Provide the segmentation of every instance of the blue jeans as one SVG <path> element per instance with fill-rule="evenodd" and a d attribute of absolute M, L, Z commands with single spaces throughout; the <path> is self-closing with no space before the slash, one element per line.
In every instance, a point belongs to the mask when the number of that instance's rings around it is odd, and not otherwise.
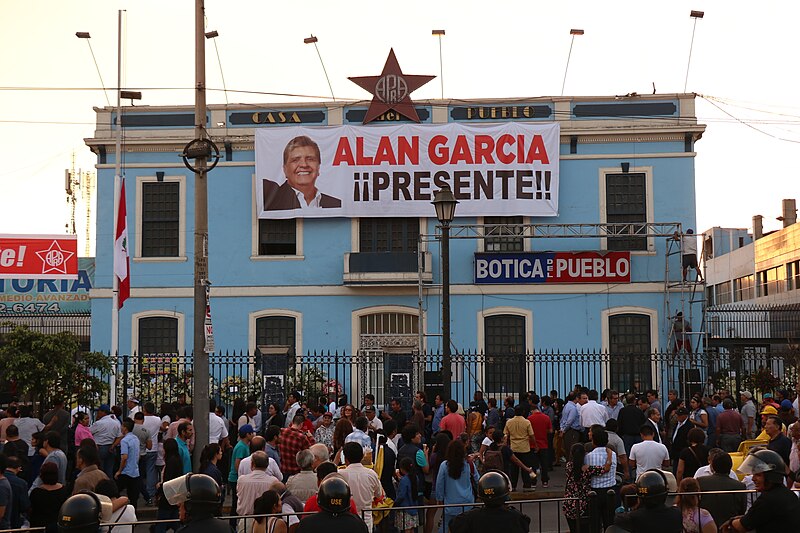
<path fill-rule="evenodd" d="M 140 462 L 140 471 L 143 477 L 142 477 L 144 488 L 143 492 L 145 499 L 150 500 L 156 497 L 157 470 L 156 467 L 157 452 L 147 452 Z"/>
<path fill-rule="evenodd" d="M 111 445 L 99 445 L 98 449 L 100 461 L 100 468 L 110 479 L 114 480 L 114 470 L 115 454 L 111 450 Z"/>

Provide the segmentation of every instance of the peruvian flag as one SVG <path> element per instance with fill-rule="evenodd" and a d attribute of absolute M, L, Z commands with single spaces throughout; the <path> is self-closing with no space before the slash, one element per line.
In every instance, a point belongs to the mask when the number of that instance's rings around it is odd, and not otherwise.
<path fill-rule="evenodd" d="M 125 183 L 124 178 L 121 178 L 121 184 L 117 216 L 114 255 L 114 272 L 117 277 L 119 282 L 118 289 L 118 308 L 122 308 L 125 300 L 129 298 L 130 294 L 129 259 L 126 208 Z"/>

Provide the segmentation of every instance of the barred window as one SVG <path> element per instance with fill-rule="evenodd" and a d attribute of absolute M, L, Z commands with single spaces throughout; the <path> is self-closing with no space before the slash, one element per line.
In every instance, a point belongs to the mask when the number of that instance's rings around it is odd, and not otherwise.
<path fill-rule="evenodd" d="M 651 317 L 645 314 L 630 313 L 613 315 L 608 318 L 609 341 L 611 380 L 611 387 L 617 390 L 645 390 L 651 388 L 652 376 L 649 355 L 651 351 Z"/>
<path fill-rule="evenodd" d="M 170 317 L 146 317 L 138 320 L 138 355 L 159 354 L 170 354 L 178 352 L 178 319 Z"/>
<path fill-rule="evenodd" d="M 505 314 L 484 317 L 484 331 L 486 360 L 485 371 L 486 380 L 485 390 L 492 393 L 504 393 L 517 392 L 525 389 L 525 354 L 527 350 L 525 335 L 525 316 Z"/>
<path fill-rule="evenodd" d="M 275 219 L 259 219 L 259 255 L 297 255 L 297 219 L 291 219 L 279 220 Z"/>
<path fill-rule="evenodd" d="M 359 236 L 360 252 L 417 252 L 419 236 L 419 218 L 401 218 L 359 218 Z"/>
<path fill-rule="evenodd" d="M 606 223 L 647 223 L 646 177 L 644 173 L 617 173 L 615 174 L 606 174 Z M 608 237 L 606 247 L 610 250 L 647 250 L 647 237 L 632 236 L 630 237 Z"/>
<path fill-rule="evenodd" d="M 506 227 L 484 228 L 484 250 L 487 252 L 520 252 L 524 250 L 524 241 L 522 235 L 523 216 L 514 216 L 512 217 L 484 217 L 484 225 L 488 226 L 497 224 L 510 225 L 519 225 L 512 228 Z"/>
<path fill-rule="evenodd" d="M 178 257 L 179 253 L 180 234 L 179 230 L 180 218 L 180 182 L 146 182 L 141 184 L 142 190 L 141 223 L 142 230 L 141 257 Z"/>
<path fill-rule="evenodd" d="M 287 316 L 270 316 L 256 319 L 256 345 L 263 346 L 290 346 L 294 352 L 296 341 L 296 318 Z"/>

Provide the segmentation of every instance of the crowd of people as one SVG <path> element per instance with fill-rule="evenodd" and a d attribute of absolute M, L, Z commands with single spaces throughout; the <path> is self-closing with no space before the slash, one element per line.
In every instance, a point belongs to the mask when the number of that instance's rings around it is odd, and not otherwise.
<path fill-rule="evenodd" d="M 467 407 L 437 394 L 430 404 L 424 392 L 418 390 L 410 404 L 394 397 L 383 411 L 370 393 L 357 406 L 340 394 L 307 401 L 295 391 L 281 404 L 268 404 L 263 413 L 254 398 L 236 400 L 228 418 L 225 407 L 209 403 L 209 443 L 201 449 L 199 469 L 193 469 L 195 408 L 183 402 L 159 406 L 130 397 L 125 409 L 101 405 L 95 413 L 77 406 L 70 413 L 60 400 L 40 419 L 34 417 L 30 406 L 13 404 L 0 414 L 0 529 L 34 526 L 57 531 L 59 507 L 71 496 L 89 491 L 109 498 L 116 518 L 135 523 L 138 506 L 156 506 L 158 520 L 181 519 L 181 508 L 164 495 L 164 485 L 189 474 L 208 476 L 219 489 L 219 506 L 230 496 L 232 525 L 239 533 L 303 531 L 306 514 L 325 510 L 318 493 L 325 480 L 335 478 L 348 487 L 348 510 L 363 523 L 367 531 L 444 532 L 458 530 L 456 518 L 469 510 L 477 497 L 482 473 L 508 472 L 508 490 L 534 491 L 539 483 L 548 488 L 552 469 L 564 466 L 566 479 L 564 514 L 574 532 L 580 525 L 598 531 L 638 512 L 622 496 L 642 493 L 641 478 L 656 469 L 673 492 L 728 491 L 759 487 L 756 474 L 739 483 L 728 454 L 744 440 L 756 437 L 783 462 L 787 493 L 800 466 L 800 426 L 788 391 L 765 396 L 761 409 L 755 409 L 752 394 L 742 391 L 738 410 L 727 391 L 692 397 L 687 405 L 671 390 L 664 409 L 655 390 L 623 397 L 613 389 L 600 393 L 577 385 L 562 401 L 555 390 L 543 397 L 531 391 L 514 398 L 485 398 L 478 390 Z M 707 532 L 732 525 L 747 510 L 745 498 L 683 496 L 676 503 L 685 531 Z M 598 498 L 600 522 L 588 523 L 588 493 L 614 491 L 617 500 Z M 153 526 L 153 533 L 175 528 L 168 522 Z M 264 521 L 251 515 L 281 514 Z"/>

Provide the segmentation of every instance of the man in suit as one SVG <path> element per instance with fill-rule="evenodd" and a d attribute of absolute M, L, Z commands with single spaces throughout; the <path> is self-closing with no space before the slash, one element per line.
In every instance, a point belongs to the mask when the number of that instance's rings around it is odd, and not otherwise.
<path fill-rule="evenodd" d="M 678 460 L 682 451 L 689 446 L 688 439 L 688 432 L 693 426 L 688 421 L 688 411 L 685 407 L 681 407 L 676 410 L 677 422 L 676 426 L 671 436 L 670 456 L 673 461 L 673 475 L 677 470 Z"/>
<path fill-rule="evenodd" d="M 279 185 L 275 182 L 263 179 L 263 203 L 265 211 L 314 208 L 341 208 L 341 199 L 321 193 L 316 187 L 315 183 L 319 175 L 321 157 L 319 147 L 316 142 L 306 136 L 298 136 L 291 140 L 286 146 L 283 153 L 283 168 L 286 180 L 283 184 Z"/>

